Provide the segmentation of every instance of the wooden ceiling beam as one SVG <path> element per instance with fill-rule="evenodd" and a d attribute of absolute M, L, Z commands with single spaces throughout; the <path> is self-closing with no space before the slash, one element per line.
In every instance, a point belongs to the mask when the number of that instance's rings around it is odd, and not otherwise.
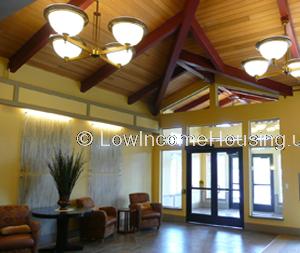
<path fill-rule="evenodd" d="M 201 56 L 183 50 L 180 55 L 180 59 L 190 65 L 199 69 L 200 70 L 205 71 L 224 76 L 228 78 L 247 85 L 250 86 L 259 88 L 269 92 L 274 92 L 281 95 L 286 96 L 291 96 L 293 93 L 292 87 L 269 79 L 264 79 L 258 80 L 246 74 L 243 70 L 229 66 L 230 65 L 224 65 L 224 71 L 218 71 L 209 60 Z"/>
<path fill-rule="evenodd" d="M 185 41 L 191 26 L 196 11 L 200 0 L 186 0 L 185 9 L 184 7 L 183 15 L 183 19 L 179 30 L 177 36 L 172 52 L 170 59 L 164 74 L 164 77 L 156 97 L 154 104 L 153 113 L 156 114 L 159 112 L 161 102 L 163 99 L 175 68 Z"/>
<path fill-rule="evenodd" d="M 293 58 L 298 58 L 300 57 L 300 53 L 299 46 L 293 23 L 292 17 L 290 11 L 289 5 L 287 0 L 277 0 L 279 10 L 281 18 L 282 21 L 284 22 L 288 20 L 288 22 L 286 26 L 286 32 L 292 42 L 291 49 L 291 53 Z"/>
<path fill-rule="evenodd" d="M 214 83 L 215 77 L 214 79 L 214 74 L 210 73 L 211 72 L 206 72 L 195 69 L 193 67 L 186 64 L 181 61 L 177 61 L 177 64 L 183 68 L 190 73 L 198 77 L 202 80 L 210 84 Z"/>
<path fill-rule="evenodd" d="M 155 46 L 162 41 L 174 33 L 182 22 L 183 15 L 182 11 L 168 20 L 163 24 L 159 27 L 145 36 L 143 40 L 135 47 L 135 55 L 132 57 L 135 58 L 142 54 L 149 49 Z M 107 78 L 119 69 L 110 64 L 107 63 L 104 65 L 94 73 L 90 76 L 81 82 L 81 89 L 80 87 L 81 92 L 85 92 L 93 87 L 102 81 Z"/>
<path fill-rule="evenodd" d="M 8 65 L 8 69 L 12 72 L 14 73 L 29 60 L 33 56 L 47 44 L 49 40 L 49 36 L 54 33 L 55 33 L 50 26 L 48 22 L 45 25 L 41 27 L 39 31 L 38 31 L 20 48 L 18 50 L 14 55 L 10 57 Z M 83 10 L 89 7 L 94 1 L 95 0 L 72 0 L 67 3 L 80 7 Z"/>
<path fill-rule="evenodd" d="M 189 110 L 209 100 L 210 99 L 210 95 L 209 93 L 205 95 L 204 95 L 199 98 L 198 98 L 187 104 L 175 110 L 175 112 L 184 112 Z"/>
<path fill-rule="evenodd" d="M 219 103 L 219 107 L 223 107 L 233 102 L 231 97 L 229 96 L 230 97 L 226 97 L 220 100 Z"/>
<path fill-rule="evenodd" d="M 128 97 L 128 104 L 133 104 L 141 99 L 146 96 L 149 95 L 154 92 L 158 89 L 161 83 L 163 78 L 161 78 L 157 80 L 148 85 L 147 85 L 133 94 Z M 179 66 L 177 66 L 174 71 L 171 81 L 172 81 L 180 76 L 185 73 L 186 73 L 186 70 Z"/>
<path fill-rule="evenodd" d="M 207 52 L 209 56 L 211 61 L 214 65 L 217 70 L 222 71 L 224 70 L 224 64 L 221 58 L 218 53 L 214 47 L 211 43 L 204 31 L 196 19 L 194 19 L 191 27 L 192 34 L 197 43 Z"/>
<path fill-rule="evenodd" d="M 233 93 L 237 96 L 242 99 L 246 99 L 251 100 L 262 102 L 268 102 L 273 101 L 276 99 L 271 99 L 263 97 L 261 97 L 253 95 L 247 94 L 235 93 Z"/>
<path fill-rule="evenodd" d="M 243 95 L 250 96 L 258 98 L 262 98 L 266 100 L 273 101 L 279 100 L 278 99 L 278 98 L 266 95 L 255 94 L 255 93 L 243 91 L 238 90 L 229 88 L 226 88 L 235 94 L 240 95 L 238 94 Z"/>

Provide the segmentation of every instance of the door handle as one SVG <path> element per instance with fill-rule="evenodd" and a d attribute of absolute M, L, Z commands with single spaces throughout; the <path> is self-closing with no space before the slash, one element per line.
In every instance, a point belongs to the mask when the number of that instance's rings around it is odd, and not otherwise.
<path fill-rule="evenodd" d="M 182 189 L 182 194 L 186 194 L 186 189 Z"/>

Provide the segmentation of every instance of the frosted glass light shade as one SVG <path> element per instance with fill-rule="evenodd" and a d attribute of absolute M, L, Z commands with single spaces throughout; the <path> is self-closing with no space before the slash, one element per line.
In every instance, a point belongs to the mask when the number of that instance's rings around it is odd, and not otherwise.
<path fill-rule="evenodd" d="M 123 45 L 127 45 L 134 46 L 138 44 L 140 42 L 147 31 L 146 25 L 141 21 L 138 19 L 130 17 L 121 17 L 114 19 L 110 22 L 108 26 L 113 35 L 118 42 Z"/>
<path fill-rule="evenodd" d="M 107 59 L 113 63 L 113 64 L 118 65 L 124 66 L 130 62 L 133 56 L 134 52 L 132 48 L 128 48 L 123 50 L 112 52 L 106 54 Z M 104 49 L 106 49 L 106 50 L 113 47 L 120 46 L 120 44 L 118 43 L 110 43 L 106 45 Z"/>
<path fill-rule="evenodd" d="M 257 57 L 255 58 L 251 58 L 242 62 L 242 65 L 245 70 L 247 73 L 249 75 L 253 77 L 257 76 L 261 76 L 267 72 L 269 65 L 269 61 L 261 57 Z"/>
<path fill-rule="evenodd" d="M 287 65 L 288 71 L 290 75 L 296 78 L 300 78 L 300 60 L 299 58 L 297 59 L 293 59 L 288 61 Z"/>
<path fill-rule="evenodd" d="M 79 47 L 69 42 L 64 40 L 62 36 L 58 35 L 52 35 L 50 38 L 51 42 L 52 40 L 52 45 L 54 50 L 57 55 L 64 59 L 65 58 L 72 58 L 77 57 L 82 53 L 82 49 Z"/>
<path fill-rule="evenodd" d="M 68 4 L 52 4 L 47 7 L 44 11 L 44 16 L 48 21 L 51 26 L 55 32 L 61 35 L 66 34 L 72 37 L 77 35 L 81 32 L 84 27 L 88 22 L 88 17 L 86 13 L 78 7 Z"/>
<path fill-rule="evenodd" d="M 278 60 L 284 56 L 287 52 L 288 49 L 291 45 L 291 40 L 286 36 L 275 36 L 268 38 L 261 41 L 256 44 L 256 48 L 265 59 L 270 60 L 274 60 L 272 59 Z"/>

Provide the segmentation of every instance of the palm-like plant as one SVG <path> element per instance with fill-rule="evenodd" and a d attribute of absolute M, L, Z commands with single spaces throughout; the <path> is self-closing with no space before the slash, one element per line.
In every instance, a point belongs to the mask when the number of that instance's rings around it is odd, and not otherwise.
<path fill-rule="evenodd" d="M 82 157 L 82 153 L 75 155 L 73 151 L 71 154 L 64 154 L 60 149 L 54 156 L 52 162 L 48 163 L 48 168 L 49 166 L 50 173 L 54 179 L 57 189 L 59 195 L 59 199 L 58 203 L 61 209 L 65 209 L 69 204 L 69 199 L 73 189 L 79 177 L 83 170 L 83 166 L 85 162 L 83 161 Z"/>

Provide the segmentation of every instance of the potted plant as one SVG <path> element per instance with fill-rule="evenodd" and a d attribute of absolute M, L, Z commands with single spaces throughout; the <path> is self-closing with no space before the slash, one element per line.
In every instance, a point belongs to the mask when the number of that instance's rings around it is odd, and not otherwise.
<path fill-rule="evenodd" d="M 75 155 L 74 151 L 70 154 L 64 154 L 60 149 L 54 156 L 52 160 L 48 165 L 51 174 L 55 182 L 59 196 L 58 206 L 59 205 L 61 210 L 66 210 L 70 203 L 70 196 L 75 185 L 79 177 L 83 170 L 83 166 L 85 162 L 83 161 L 82 157 L 82 153 Z"/>

